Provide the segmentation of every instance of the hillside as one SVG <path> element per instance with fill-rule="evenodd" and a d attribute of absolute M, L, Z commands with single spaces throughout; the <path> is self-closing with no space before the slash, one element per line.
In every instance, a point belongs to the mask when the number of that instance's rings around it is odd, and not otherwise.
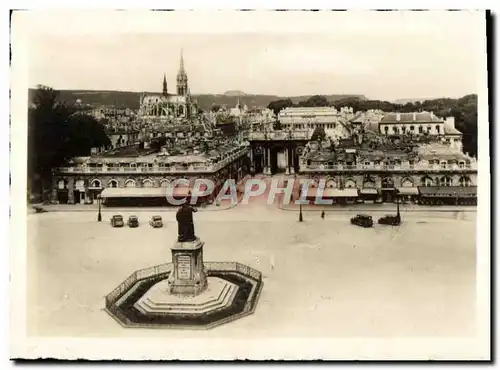
<path fill-rule="evenodd" d="M 67 90 L 59 90 L 61 99 L 68 102 L 73 102 L 80 99 L 83 104 L 87 104 L 99 106 L 104 105 L 115 105 L 119 108 L 124 108 L 139 109 L 139 104 L 140 92 L 114 91 Z M 205 110 L 210 108 L 215 105 L 233 107 L 236 105 L 238 97 L 239 96 L 241 104 L 250 107 L 266 107 L 271 102 L 276 100 L 288 98 L 274 95 L 252 94 L 246 94 L 241 91 L 242 95 L 232 94 L 236 91 L 232 91 L 224 94 L 205 94 L 193 95 L 198 101 L 200 108 Z M 335 101 L 352 97 L 356 97 L 362 100 L 367 99 L 362 95 L 338 95 L 326 95 L 326 98 L 331 101 Z M 306 96 L 295 96 L 289 98 L 295 103 L 305 100 L 311 95 Z M 35 89 L 29 89 L 29 99 L 31 103 L 34 96 Z"/>

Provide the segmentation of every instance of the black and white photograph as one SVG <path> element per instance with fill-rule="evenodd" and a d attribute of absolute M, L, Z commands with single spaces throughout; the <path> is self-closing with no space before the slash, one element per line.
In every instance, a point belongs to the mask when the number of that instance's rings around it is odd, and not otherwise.
<path fill-rule="evenodd" d="M 311 11 L 81 10 L 15 10 L 11 16 L 11 121 L 10 357 L 23 359 L 164 360 L 490 360 L 490 171 L 486 33 L 487 12 L 478 10 Z"/>

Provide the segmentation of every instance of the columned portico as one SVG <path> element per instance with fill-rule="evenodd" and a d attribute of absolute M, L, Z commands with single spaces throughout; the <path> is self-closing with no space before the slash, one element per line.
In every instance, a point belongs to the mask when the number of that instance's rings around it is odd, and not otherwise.
<path fill-rule="evenodd" d="M 298 131 L 293 132 L 273 131 L 270 132 L 255 132 L 250 134 L 251 150 L 250 157 L 254 168 L 258 167 L 259 158 L 262 158 L 262 172 L 267 175 L 270 175 L 278 172 L 282 172 L 288 174 L 295 174 L 299 162 L 297 157 L 301 152 L 296 148 L 303 148 L 309 140 L 309 133 Z"/>

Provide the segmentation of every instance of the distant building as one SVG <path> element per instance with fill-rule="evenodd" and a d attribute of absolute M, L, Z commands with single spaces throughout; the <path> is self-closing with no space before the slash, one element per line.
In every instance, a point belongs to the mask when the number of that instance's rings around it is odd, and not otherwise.
<path fill-rule="evenodd" d="M 426 136 L 440 138 L 451 147 L 462 150 L 462 133 L 455 128 L 455 122 L 454 117 L 449 117 L 445 119 L 438 117 L 432 112 L 415 112 L 413 113 L 387 113 L 381 120 L 379 126 L 379 131 L 384 135 L 395 135 Z"/>
<path fill-rule="evenodd" d="M 278 119 L 284 130 L 290 129 L 295 130 L 305 130 L 312 133 L 317 127 L 323 128 L 325 132 L 334 142 L 338 142 L 341 138 L 346 138 L 350 136 L 351 132 L 351 126 L 348 121 L 354 117 L 353 109 L 349 107 L 344 107 L 339 110 L 333 107 L 289 107 L 282 110 L 278 113 Z"/>
<path fill-rule="evenodd" d="M 177 76 L 177 89 L 176 94 L 169 93 L 167 84 L 166 75 L 164 75 L 162 93 L 153 94 L 143 93 L 140 98 L 140 102 L 139 117 L 161 117 L 165 118 L 174 117 L 190 117 L 197 114 L 197 107 L 190 93 L 187 74 L 184 67 L 184 63 L 182 51 L 181 50 L 180 67 Z"/>

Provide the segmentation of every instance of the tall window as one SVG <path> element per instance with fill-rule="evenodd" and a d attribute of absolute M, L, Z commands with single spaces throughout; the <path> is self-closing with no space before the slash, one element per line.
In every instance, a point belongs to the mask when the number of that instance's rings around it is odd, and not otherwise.
<path fill-rule="evenodd" d="M 438 134 L 440 134 L 440 127 L 441 126 L 437 125 L 435 127 Z"/>
<path fill-rule="evenodd" d="M 459 180 L 459 185 L 463 187 L 470 186 L 472 185 L 471 179 L 467 176 L 462 176 Z"/>
<path fill-rule="evenodd" d="M 423 127 L 421 126 L 419 126 L 419 133 L 422 134 L 423 132 Z"/>
<path fill-rule="evenodd" d="M 451 178 L 450 178 L 447 176 L 443 176 L 440 180 L 440 186 L 451 186 L 452 182 Z"/>
<path fill-rule="evenodd" d="M 97 179 L 96 179 L 92 181 L 91 186 L 95 188 L 100 188 L 101 186 L 101 182 Z"/>
<path fill-rule="evenodd" d="M 433 180 L 429 177 L 425 176 L 421 178 L 421 185 L 424 186 L 433 186 Z"/>

